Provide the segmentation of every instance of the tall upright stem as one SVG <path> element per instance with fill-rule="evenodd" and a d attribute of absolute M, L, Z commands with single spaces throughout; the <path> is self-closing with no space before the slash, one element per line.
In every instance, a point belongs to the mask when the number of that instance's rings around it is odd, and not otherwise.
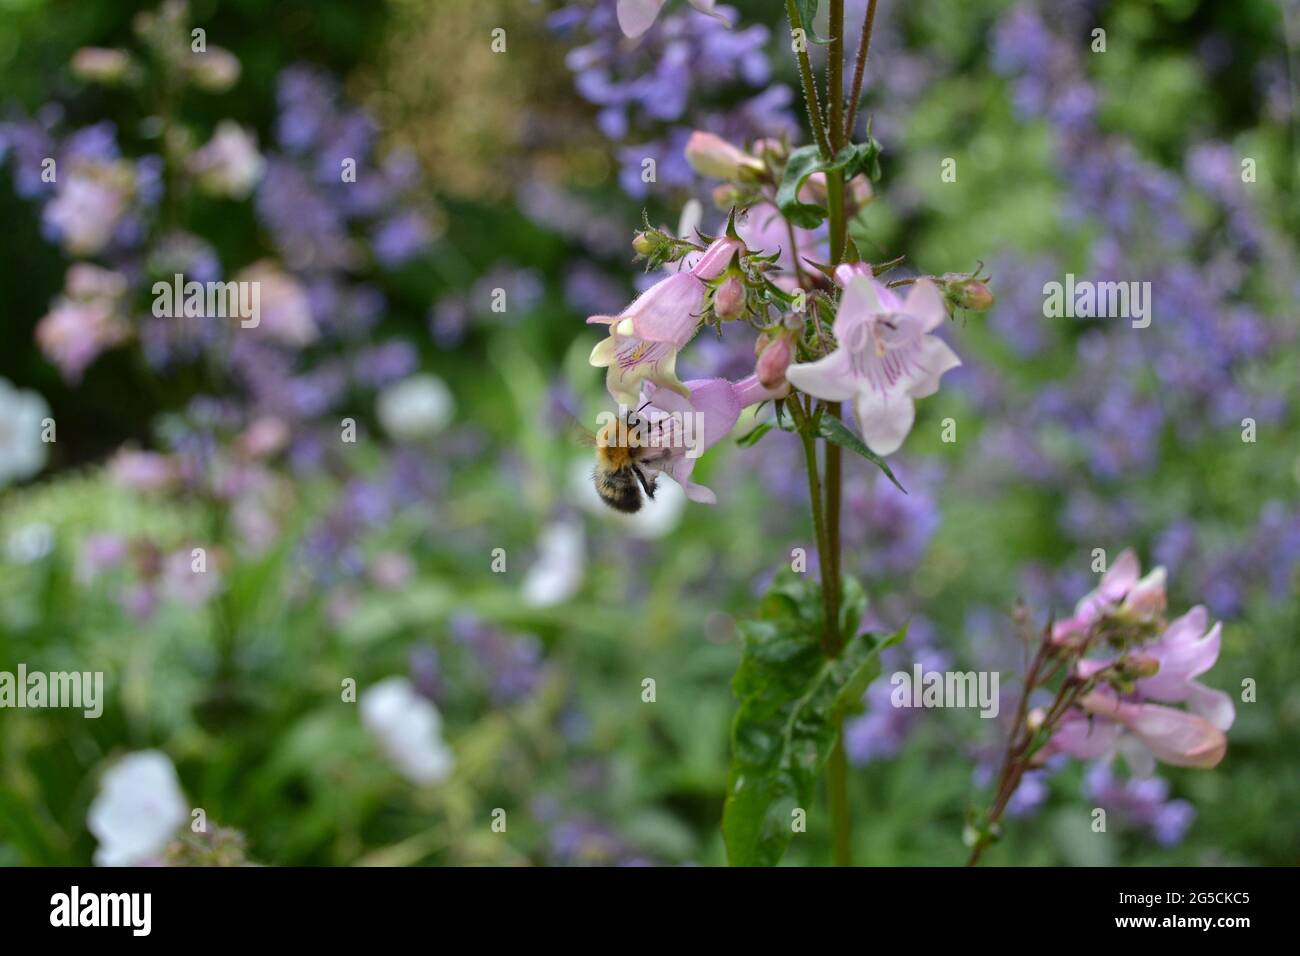
<path fill-rule="evenodd" d="M 824 643 L 830 656 L 838 656 L 848 635 L 839 634 L 839 612 L 842 582 L 840 562 L 841 448 L 832 442 L 826 442 L 825 464 L 826 468 L 824 520 L 826 524 L 826 549 L 822 569 L 823 590 L 828 596 Z M 833 835 L 833 861 L 836 866 L 850 866 L 852 838 L 847 783 L 847 768 L 843 740 L 843 719 L 836 721 L 835 743 L 827 766 L 827 783 Z M 830 40 L 828 52 L 827 89 L 830 146 L 833 155 L 847 143 L 843 115 L 844 0 L 830 0 Z M 827 194 L 832 266 L 843 261 L 846 241 L 843 171 L 837 170 L 827 174 Z M 823 414 L 839 415 L 838 403 L 826 405 Z"/>
<path fill-rule="evenodd" d="M 802 23 L 795 0 L 786 0 L 787 16 L 792 29 L 802 29 L 804 33 L 804 40 L 796 54 L 807 111 L 815 139 L 824 157 L 829 158 L 831 149 L 822 114 L 807 48 L 808 38 L 812 29 L 811 25 Z"/>

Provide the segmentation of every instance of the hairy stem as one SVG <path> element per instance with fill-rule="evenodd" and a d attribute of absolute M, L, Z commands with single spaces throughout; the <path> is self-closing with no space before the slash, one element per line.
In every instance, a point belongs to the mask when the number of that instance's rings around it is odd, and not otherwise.
<path fill-rule="evenodd" d="M 822 114 L 810 61 L 807 50 L 807 44 L 811 29 L 811 24 L 802 24 L 795 0 L 786 0 L 787 14 L 792 30 L 799 29 L 804 30 L 804 40 L 796 54 L 807 111 L 816 142 L 825 158 L 829 158 L 832 154 Z"/>
<path fill-rule="evenodd" d="M 833 601 L 838 588 L 832 586 L 831 562 L 828 556 L 829 548 L 829 539 L 823 506 L 822 489 L 818 469 L 815 441 L 808 426 L 810 411 L 805 411 L 796 394 L 786 401 L 797 410 L 809 484 L 809 494 L 813 517 L 821 575 L 821 590 L 824 624 L 821 640 L 823 652 L 828 656 L 834 656 L 839 652 L 835 645 L 835 625 L 836 613 Z"/>
<path fill-rule="evenodd" d="M 826 614 L 824 649 L 829 656 L 836 656 L 842 651 L 844 636 L 839 633 L 839 610 L 842 580 L 840 565 L 841 448 L 833 443 L 825 442 L 826 473 L 824 518 L 827 530 L 822 575 Z M 837 719 L 835 744 L 827 768 L 827 780 L 833 835 L 833 861 L 836 866 L 851 866 L 851 819 L 847 791 L 847 769 L 843 741 L 843 717 Z M 844 0 L 831 0 L 827 82 L 832 152 L 838 152 L 845 144 L 842 110 L 843 102 Z M 827 174 L 827 192 L 832 266 L 844 260 L 846 239 L 843 172 L 835 171 Z M 840 415 L 838 402 L 824 407 L 823 414 Z"/>
<path fill-rule="evenodd" d="M 864 20 L 848 104 L 847 118 L 844 127 L 844 137 L 850 141 L 853 135 L 867 60 L 872 36 L 877 0 L 869 0 L 868 9 Z"/>

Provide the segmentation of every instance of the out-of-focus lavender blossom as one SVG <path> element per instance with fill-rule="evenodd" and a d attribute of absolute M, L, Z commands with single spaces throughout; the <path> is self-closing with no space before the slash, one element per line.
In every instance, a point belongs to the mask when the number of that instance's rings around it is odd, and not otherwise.
<path fill-rule="evenodd" d="M 1178 845 L 1195 819 L 1196 809 L 1186 800 L 1169 798 L 1169 784 L 1165 779 L 1155 776 L 1143 778 L 1135 777 L 1123 779 L 1117 777 L 1109 763 L 1099 762 L 1089 767 L 1084 784 L 1085 795 L 1110 813 L 1119 816 L 1122 821 L 1137 828 L 1147 830 L 1163 846 L 1170 847 Z"/>
<path fill-rule="evenodd" d="M 498 263 L 485 272 L 466 292 L 444 296 L 432 308 L 429 319 L 430 335 L 438 345 L 447 348 L 457 347 L 473 326 L 514 323 L 533 310 L 540 302 L 545 291 L 543 278 L 537 270 L 519 267 L 506 263 Z"/>
<path fill-rule="evenodd" d="M 730 29 L 724 20 L 736 23 L 739 15 L 731 7 L 717 7 L 718 18 L 684 7 L 665 13 L 631 45 L 618 25 L 615 0 L 600 0 L 592 6 L 567 5 L 552 15 L 551 26 L 561 36 L 575 43 L 566 60 L 579 95 L 598 108 L 597 124 L 606 137 L 619 146 L 620 182 L 627 194 L 641 199 L 652 191 L 695 186 L 697 179 L 684 157 L 684 147 L 692 129 L 706 129 L 734 142 L 748 142 L 760 137 L 797 133 L 792 115 L 793 93 L 786 86 L 769 85 L 770 69 L 765 49 L 771 36 L 767 28 L 759 25 Z M 724 111 L 710 111 L 709 100 L 730 89 L 759 91 Z M 647 159 L 656 161 L 654 182 L 646 182 L 642 174 Z"/>
<path fill-rule="evenodd" d="M 512 703 L 530 695 L 540 680 L 543 661 L 540 642 L 533 635 L 510 635 L 468 614 L 458 614 L 450 621 L 449 630 L 453 640 L 468 651 L 487 686 L 490 697 L 495 704 L 502 705 Z"/>
<path fill-rule="evenodd" d="M 953 378 L 988 421 L 976 440 L 985 482 L 1025 481 L 1047 487 L 1062 501 L 1061 531 L 1080 546 L 1146 533 L 1188 567 L 1179 576 L 1221 616 L 1240 610 L 1252 589 L 1291 584 L 1300 558 L 1287 545 L 1287 523 L 1262 523 L 1248 540 L 1196 535 L 1194 524 L 1168 528 L 1168 515 L 1150 507 L 1147 491 L 1134 478 L 1151 472 L 1172 442 L 1195 452 L 1251 417 L 1263 427 L 1283 427 L 1287 411 L 1256 366 L 1296 339 L 1295 326 L 1270 320 L 1249 298 L 1260 265 L 1272 256 L 1286 262 L 1288 243 L 1269 226 L 1241 181 L 1240 158 L 1229 143 L 1210 141 L 1192 145 L 1181 169 L 1166 168 L 1100 122 L 1085 49 L 1076 42 L 1083 9 L 1054 2 L 1047 8 L 1020 3 L 1001 17 L 990 38 L 990 59 L 995 72 L 1005 77 L 1018 117 L 1045 126 L 1068 174 L 1060 179 L 1067 235 L 1087 250 L 1084 262 L 1053 262 L 1034 255 L 1002 255 L 994 265 L 1000 299 L 987 318 L 990 328 L 1025 357 L 1072 341 L 1076 355 L 1072 368 L 1032 393 L 973 356 Z M 1077 320 L 1043 318 L 1043 283 L 1063 280 L 1066 270 L 1095 281 L 1150 281 L 1151 326 L 1136 329 L 1124 318 Z M 1277 555 L 1275 566 L 1252 565 L 1251 552 Z"/>
<path fill-rule="evenodd" d="M 933 646 L 934 631 L 928 620 L 918 617 L 910 621 L 904 646 L 887 649 L 881 656 L 882 673 L 868 688 L 863 700 L 865 712 L 845 723 L 845 749 L 848 759 L 857 766 L 895 756 L 912 733 L 929 712 L 920 709 L 894 706 L 891 696 L 895 689 L 890 676 L 897 671 L 909 671 L 914 664 L 919 664 L 925 672 L 947 670 L 953 663 L 949 654 Z"/>

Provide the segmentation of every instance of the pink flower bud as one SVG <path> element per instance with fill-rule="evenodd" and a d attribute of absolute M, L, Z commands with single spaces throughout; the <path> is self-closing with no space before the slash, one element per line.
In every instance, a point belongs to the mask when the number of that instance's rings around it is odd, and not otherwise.
<path fill-rule="evenodd" d="M 873 277 L 871 266 L 865 262 L 844 263 L 837 266 L 834 271 L 834 282 L 842 288 L 847 288 L 853 278 L 858 276 Z"/>
<path fill-rule="evenodd" d="M 850 201 L 855 207 L 860 208 L 865 206 L 875 197 L 870 180 L 866 175 L 857 175 L 847 183 L 847 190 Z"/>
<path fill-rule="evenodd" d="M 705 177 L 731 181 L 740 179 L 745 172 L 761 174 L 764 170 L 763 163 L 714 134 L 701 131 L 693 131 L 685 149 L 686 159 L 695 171 Z"/>
<path fill-rule="evenodd" d="M 125 78 L 131 66 L 131 59 L 127 53 L 119 49 L 90 47 L 83 47 L 74 54 L 71 63 L 72 72 L 80 78 L 88 81 L 109 84 L 118 82 Z"/>
<path fill-rule="evenodd" d="M 986 284 L 978 280 L 965 277 L 953 277 L 944 282 L 944 289 L 948 299 L 955 306 L 976 311 L 985 311 L 994 304 L 994 297 Z"/>
<path fill-rule="evenodd" d="M 756 366 L 756 373 L 760 383 L 766 388 L 775 389 L 785 383 L 785 375 L 791 361 L 792 352 L 789 338 L 781 335 L 767 346 L 759 357 Z"/>
<path fill-rule="evenodd" d="M 718 318 L 726 321 L 738 318 L 744 313 L 746 301 L 746 291 L 740 278 L 735 275 L 728 275 L 714 292 L 713 301 L 714 312 Z"/>

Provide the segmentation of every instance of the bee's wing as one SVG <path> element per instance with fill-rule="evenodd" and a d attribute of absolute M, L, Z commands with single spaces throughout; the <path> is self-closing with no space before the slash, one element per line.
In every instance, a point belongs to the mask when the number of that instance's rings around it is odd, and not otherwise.
<path fill-rule="evenodd" d="M 570 422 L 569 430 L 575 443 L 583 446 L 594 447 L 597 445 L 597 438 L 596 433 L 586 427 L 575 419 Z"/>

